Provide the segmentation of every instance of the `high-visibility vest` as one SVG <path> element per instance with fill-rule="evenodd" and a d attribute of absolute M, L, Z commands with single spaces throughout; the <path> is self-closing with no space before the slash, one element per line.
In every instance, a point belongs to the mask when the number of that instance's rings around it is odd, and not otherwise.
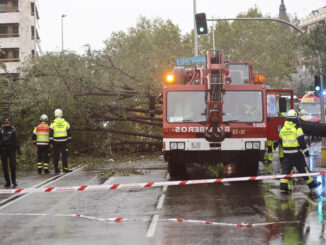
<path fill-rule="evenodd" d="M 39 145 L 49 145 L 49 126 L 44 122 L 42 122 L 42 123 L 35 127 L 34 131 L 33 132 L 35 136 L 36 134 L 36 144 Z"/>
<path fill-rule="evenodd" d="M 70 127 L 69 123 L 62 118 L 57 118 L 51 123 L 50 127 L 53 131 L 53 141 L 56 142 L 64 142 L 68 141 L 69 138 L 72 138 L 70 137 L 68 137 L 68 131 L 70 128 Z"/>
<path fill-rule="evenodd" d="M 302 128 L 299 127 L 297 128 L 295 123 L 288 121 L 286 121 L 283 127 L 280 132 L 280 138 L 282 139 L 283 153 L 288 154 L 294 153 L 298 153 L 299 147 L 300 146 L 298 140 L 299 137 L 304 135 L 303 132 Z"/>

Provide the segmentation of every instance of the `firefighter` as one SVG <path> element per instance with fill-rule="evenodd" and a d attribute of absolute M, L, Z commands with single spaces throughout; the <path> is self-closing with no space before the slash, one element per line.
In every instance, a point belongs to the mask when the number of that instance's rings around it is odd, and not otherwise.
<path fill-rule="evenodd" d="M 60 156 L 60 152 L 62 155 L 62 160 L 63 172 L 70 172 L 72 171 L 68 169 L 68 151 L 67 144 L 70 143 L 71 139 L 70 126 L 68 122 L 63 118 L 63 114 L 61 109 L 56 109 L 54 113 L 55 117 L 55 120 L 51 123 L 50 128 L 50 145 L 52 149 L 53 147 L 54 153 L 54 161 L 55 173 L 60 173 L 59 166 L 58 168 L 58 163 Z"/>
<path fill-rule="evenodd" d="M 6 182 L 4 186 L 5 187 L 10 187 L 10 180 L 8 168 L 8 158 L 11 172 L 11 181 L 13 185 L 13 187 L 17 187 L 16 176 L 16 150 L 19 156 L 20 154 L 21 156 L 21 151 L 18 138 L 15 127 L 11 125 L 11 121 L 9 119 L 5 119 L 5 120 L 0 131 L 0 144 L 1 156 L 5 181 Z"/>
<path fill-rule="evenodd" d="M 273 162 L 273 141 L 271 140 L 267 140 L 266 146 L 267 144 L 267 149 L 265 150 L 264 159 L 265 163 L 270 164 Z"/>
<path fill-rule="evenodd" d="M 304 155 L 309 158 L 309 150 L 306 145 L 304 138 L 303 131 L 299 124 L 296 111 L 292 109 L 287 112 L 286 116 L 286 120 L 284 125 L 279 134 L 280 138 L 279 143 L 283 148 L 283 159 L 281 162 L 282 174 L 288 174 L 292 173 L 293 165 L 301 173 L 310 173 L 305 160 Z M 280 179 L 280 191 L 283 193 L 288 193 L 292 191 L 291 184 L 291 180 L 287 179 Z M 314 190 L 318 185 L 311 176 L 309 177 L 303 177 L 310 190 L 310 194 L 314 197 L 316 197 Z M 274 146 L 277 147 L 277 145 Z"/>
<path fill-rule="evenodd" d="M 32 139 L 34 144 L 37 149 L 37 165 L 38 173 L 41 174 L 42 172 L 42 168 L 44 168 L 44 173 L 50 173 L 49 168 L 50 149 L 49 144 L 50 140 L 49 139 L 49 127 L 47 123 L 48 119 L 47 115 L 43 114 L 40 118 L 41 123 L 35 127 L 35 128 L 32 135 Z M 43 163 L 44 167 L 42 165 Z"/>

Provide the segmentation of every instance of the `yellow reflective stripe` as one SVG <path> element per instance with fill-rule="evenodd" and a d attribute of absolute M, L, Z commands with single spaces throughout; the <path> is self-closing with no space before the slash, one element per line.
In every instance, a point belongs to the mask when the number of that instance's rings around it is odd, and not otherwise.
<path fill-rule="evenodd" d="M 288 184 L 289 180 L 287 179 L 280 179 L 280 183 L 283 183 Z"/>
<path fill-rule="evenodd" d="M 48 163 L 44 163 L 44 166 L 49 166 L 49 164 Z"/>
<path fill-rule="evenodd" d="M 292 150 L 287 150 L 283 149 L 283 153 L 298 153 L 298 149 Z"/>
<path fill-rule="evenodd" d="M 284 143 L 292 143 L 299 142 L 297 140 L 283 140 Z"/>

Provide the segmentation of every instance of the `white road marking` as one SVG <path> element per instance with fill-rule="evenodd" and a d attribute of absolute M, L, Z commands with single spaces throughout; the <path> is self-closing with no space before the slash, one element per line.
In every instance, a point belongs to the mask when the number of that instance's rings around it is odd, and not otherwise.
<path fill-rule="evenodd" d="M 148 230 L 146 236 L 147 237 L 153 237 L 153 236 L 155 232 L 156 227 L 158 222 L 159 216 L 158 214 L 155 214 L 153 217 Z"/>
<path fill-rule="evenodd" d="M 54 179 L 54 180 L 47 183 L 48 180 L 46 180 L 32 187 L 33 188 L 39 187 L 42 186 L 42 183 L 51 184 L 59 180 L 72 174 L 77 172 L 85 167 L 86 167 L 86 165 L 74 170 L 74 171 L 67 174 L 64 174 L 58 178 Z M 0 207 L 0 210 L 13 204 L 20 200 L 21 200 L 26 197 L 34 193 L 29 193 L 24 195 L 20 197 L 19 197 L 15 200 L 4 205 Z M 2 201 L 2 203 L 11 199 L 18 195 L 20 194 L 18 194 L 6 199 Z M 56 177 L 57 176 L 54 176 L 49 179 L 52 179 Z"/>
<path fill-rule="evenodd" d="M 156 207 L 157 211 L 158 210 L 162 209 L 165 197 L 165 194 L 162 194 L 160 197 Z"/>
<path fill-rule="evenodd" d="M 146 235 L 146 237 L 153 237 L 153 236 L 155 232 L 159 217 L 159 214 L 155 214 L 152 219 Z M 156 210 L 160 210 L 162 209 L 165 197 L 165 193 L 167 189 L 168 186 L 163 186 L 162 190 L 163 192 L 163 193 L 160 197 L 157 204 L 156 209 Z M 169 174 L 168 171 L 165 178 L 168 179 L 169 179 Z"/>
<path fill-rule="evenodd" d="M 109 185 L 113 182 L 112 181 L 116 179 L 116 177 L 112 176 L 110 178 L 105 181 L 102 185 Z"/>

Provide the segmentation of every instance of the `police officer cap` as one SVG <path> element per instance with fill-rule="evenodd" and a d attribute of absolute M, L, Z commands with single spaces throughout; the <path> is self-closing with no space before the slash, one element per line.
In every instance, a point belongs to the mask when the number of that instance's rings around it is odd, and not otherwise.
<path fill-rule="evenodd" d="M 4 121 L 4 124 L 9 123 L 11 123 L 10 119 L 8 118 L 7 117 Z"/>

